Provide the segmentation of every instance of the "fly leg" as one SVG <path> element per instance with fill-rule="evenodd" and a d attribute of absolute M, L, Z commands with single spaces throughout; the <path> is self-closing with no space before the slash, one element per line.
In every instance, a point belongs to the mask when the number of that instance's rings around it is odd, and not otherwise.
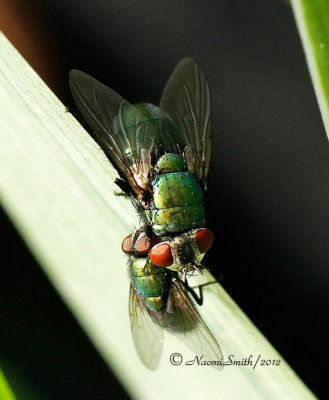
<path fill-rule="evenodd" d="M 125 192 L 121 191 L 114 191 L 114 195 L 120 197 L 129 198 L 129 197 Z"/>
<path fill-rule="evenodd" d="M 135 230 L 123 240 L 122 249 L 126 254 L 131 255 L 137 257 L 147 257 L 152 244 L 151 237 L 146 227 L 143 224 L 141 227 Z"/>
<path fill-rule="evenodd" d="M 142 273 L 144 274 L 146 270 L 151 262 L 150 258 L 148 257 L 147 256 L 147 260 L 144 267 L 143 266 Z"/>
<path fill-rule="evenodd" d="M 120 196 L 127 197 L 127 198 L 131 196 L 131 189 L 127 182 L 122 179 L 118 179 L 118 177 L 115 181 L 115 184 L 122 190 L 119 192 L 115 191 L 114 193 L 116 196 Z"/>
<path fill-rule="evenodd" d="M 188 286 L 187 281 L 187 267 L 184 267 L 181 273 L 181 278 L 184 284 L 184 285 Z"/>
<path fill-rule="evenodd" d="M 183 282 L 184 285 L 186 289 L 191 295 L 198 305 L 201 306 L 203 303 L 203 287 L 207 286 L 211 284 L 218 283 L 217 281 L 211 281 L 194 287 L 193 288 L 189 286 L 187 282 Z M 195 289 L 198 288 L 199 290 L 199 297 L 196 293 L 194 289 Z"/>
<path fill-rule="evenodd" d="M 195 271 L 196 271 L 201 275 L 203 275 L 203 270 L 202 272 L 203 266 L 194 264 L 193 263 L 192 268 L 190 264 L 188 264 L 184 266 L 181 272 L 181 280 L 185 283 L 187 283 L 187 279 L 192 276 L 194 275 Z"/>

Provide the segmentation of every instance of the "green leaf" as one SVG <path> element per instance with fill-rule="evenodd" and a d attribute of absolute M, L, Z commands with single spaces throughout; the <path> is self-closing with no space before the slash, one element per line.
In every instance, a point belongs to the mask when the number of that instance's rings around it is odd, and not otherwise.
<path fill-rule="evenodd" d="M 22 371 L 16 364 L 1 356 L 0 360 L 2 367 L 5 372 L 6 380 L 8 382 L 4 382 L 4 377 L 0 369 L 0 400 L 16 400 L 45 400 L 46 398 L 34 384 L 26 375 L 26 371 Z M 11 395 L 11 397 L 5 397 L 5 393 L 9 393 L 7 396 Z M 10 385 L 12 392 L 7 390 Z M 5 384 L 1 385 L 3 381 Z M 15 395 L 12 394 L 14 391 Z M 5 388 L 7 392 L 3 389 Z"/>
<path fill-rule="evenodd" d="M 310 73 L 313 84 L 328 137 L 329 137 L 329 0 L 291 0 L 291 4 L 295 17 L 305 53 Z"/>
<path fill-rule="evenodd" d="M 13 393 L 4 375 L 0 368 L 0 399 L 3 400 L 16 400 L 16 398 Z"/>
<path fill-rule="evenodd" d="M 205 287 L 205 305 L 199 308 L 201 314 L 221 345 L 225 356 L 232 355 L 237 361 L 250 356 L 254 362 L 259 358 L 266 360 L 279 360 L 280 365 L 268 366 L 226 366 L 222 372 L 203 366 L 171 365 L 170 358 L 171 353 L 181 353 L 186 362 L 194 357 L 186 347 L 174 337 L 166 335 L 165 349 L 158 370 L 154 372 L 145 369 L 138 358 L 131 337 L 128 312 L 128 297 L 129 285 L 126 269 L 126 259 L 121 250 L 121 241 L 138 223 L 136 213 L 128 200 L 114 196 L 116 172 L 97 145 L 4 37 L 0 35 L 0 154 L 4 168 L 0 168 L 0 193 L 3 206 L 49 278 L 105 360 L 134 399 L 200 398 L 205 399 L 314 399 L 313 395 L 280 355 L 264 337 L 218 283 Z M 203 279 L 213 279 L 208 272 Z"/>

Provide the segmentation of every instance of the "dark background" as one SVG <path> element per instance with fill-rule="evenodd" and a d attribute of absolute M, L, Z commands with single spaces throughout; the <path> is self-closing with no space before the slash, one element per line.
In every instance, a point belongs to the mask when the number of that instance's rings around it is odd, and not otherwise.
<path fill-rule="evenodd" d="M 195 58 L 207 75 L 212 95 L 213 113 L 213 156 L 206 202 L 208 226 L 215 232 L 216 244 L 207 256 L 207 263 L 217 277 L 223 275 L 223 286 L 311 389 L 319 396 L 324 394 L 326 371 L 320 364 L 324 361 L 328 335 L 326 323 L 328 318 L 329 168 L 328 143 L 311 83 L 300 41 L 290 7 L 282 1 L 208 0 L 189 1 L 185 0 L 167 1 L 138 0 L 132 1 L 44 1 L 30 0 L 28 5 L 16 0 L 7 5 L 6 16 L 0 22 L 0 27 L 65 104 L 75 111 L 67 87 L 67 73 L 72 68 L 81 69 L 110 86 L 132 102 L 148 101 L 158 103 L 165 83 L 177 62 L 186 55 Z M 53 399 L 104 399 L 124 391 L 114 377 L 110 380 L 107 368 L 44 276 L 8 220 L 3 216 L 2 257 L 7 258 L 2 269 L 0 282 L 2 327 L 0 331 L 0 361 L 8 375 L 15 370 L 29 386 L 36 387 L 47 397 Z"/>

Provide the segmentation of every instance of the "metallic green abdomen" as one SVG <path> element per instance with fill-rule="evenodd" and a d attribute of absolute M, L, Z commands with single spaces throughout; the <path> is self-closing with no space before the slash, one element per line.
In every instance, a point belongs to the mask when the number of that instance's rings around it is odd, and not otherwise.
<path fill-rule="evenodd" d="M 129 270 L 131 281 L 135 290 L 139 296 L 141 296 L 147 308 L 156 311 L 161 309 L 164 305 L 163 297 L 165 289 L 166 275 L 166 268 L 158 267 L 151 263 L 146 267 L 147 258 L 138 258 L 130 257 L 129 264 Z"/>
<path fill-rule="evenodd" d="M 155 233 L 162 234 L 183 232 L 192 229 L 204 226 L 204 217 L 203 198 L 201 190 L 193 174 L 187 171 L 185 172 L 172 172 L 159 175 L 152 183 L 153 189 L 153 208 L 151 212 L 151 220 Z"/>

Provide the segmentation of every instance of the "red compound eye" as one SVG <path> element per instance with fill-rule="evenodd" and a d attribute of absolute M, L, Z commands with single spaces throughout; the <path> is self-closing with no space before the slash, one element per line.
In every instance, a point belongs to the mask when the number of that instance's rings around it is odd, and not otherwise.
<path fill-rule="evenodd" d="M 142 255 L 143 254 L 147 254 L 150 249 L 150 241 L 146 235 L 144 234 L 139 237 L 136 242 L 135 247 L 136 252 Z"/>
<path fill-rule="evenodd" d="M 170 246 L 166 243 L 160 243 L 152 248 L 149 254 L 149 256 L 151 260 L 155 265 L 163 267 L 168 267 L 172 265 L 173 263 L 173 258 Z"/>
<path fill-rule="evenodd" d="M 200 253 L 205 253 L 211 248 L 214 239 L 212 231 L 208 229 L 199 229 L 195 234 L 196 243 L 197 243 Z"/>
<path fill-rule="evenodd" d="M 134 245 L 134 248 L 137 253 L 141 255 L 147 254 L 149 252 L 151 245 L 151 243 L 146 234 L 142 233 L 138 236 L 138 237 Z M 133 242 L 134 238 L 132 233 L 126 237 L 124 239 L 122 243 L 122 250 L 127 254 L 131 253 L 133 250 Z"/>
<path fill-rule="evenodd" d="M 127 254 L 131 251 L 132 247 L 132 234 L 131 234 L 124 238 L 124 239 L 122 243 L 122 250 Z"/>

